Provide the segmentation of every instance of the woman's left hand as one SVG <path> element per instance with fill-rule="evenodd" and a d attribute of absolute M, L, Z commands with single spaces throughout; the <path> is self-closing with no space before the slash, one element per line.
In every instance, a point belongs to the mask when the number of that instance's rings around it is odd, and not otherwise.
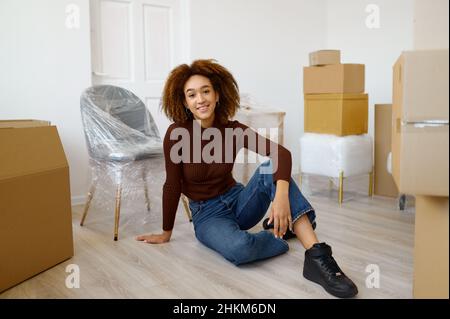
<path fill-rule="evenodd" d="M 290 210 L 289 199 L 287 194 L 277 192 L 273 201 L 272 206 L 269 217 L 269 224 L 274 224 L 274 233 L 275 237 L 282 237 L 286 232 L 288 228 L 292 230 L 292 218 Z"/>

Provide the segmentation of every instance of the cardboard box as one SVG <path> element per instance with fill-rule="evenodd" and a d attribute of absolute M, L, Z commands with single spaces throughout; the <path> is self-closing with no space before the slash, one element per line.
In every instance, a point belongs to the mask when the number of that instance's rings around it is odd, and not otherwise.
<path fill-rule="evenodd" d="M 321 50 L 309 53 L 309 65 L 312 66 L 322 65 L 335 64 L 340 64 L 340 59 L 341 55 L 340 50 Z"/>
<path fill-rule="evenodd" d="M 0 120 L 0 128 L 21 128 L 32 127 L 45 126 L 49 126 L 51 122 L 47 121 L 26 119 L 25 119 L 23 120 Z"/>
<path fill-rule="evenodd" d="M 414 298 L 449 298 L 449 197 L 444 197 L 416 196 L 415 235 L 414 258 L 414 273 L 413 294 Z"/>
<path fill-rule="evenodd" d="M 444 121 L 448 123 L 449 117 L 449 50 L 441 50 L 407 51 L 402 53 L 396 62 L 393 68 L 393 100 L 395 117 L 400 118 L 405 122 Z"/>
<path fill-rule="evenodd" d="M 331 134 L 339 136 L 365 134 L 368 130 L 368 94 L 306 94 L 304 106 L 304 132 Z"/>
<path fill-rule="evenodd" d="M 303 67 L 303 88 L 304 94 L 341 93 L 364 93 L 365 87 L 365 68 L 364 64 L 334 64 L 330 65 L 318 66 Z"/>
<path fill-rule="evenodd" d="M 13 286 L 73 256 L 73 249 L 72 226 L 69 175 L 69 168 L 56 127 L 44 121 L 22 120 L 18 121 L 0 121 L 0 148 L 1 152 L 0 161 L 0 292 Z"/>
<path fill-rule="evenodd" d="M 377 104 L 374 106 L 375 112 L 375 129 L 374 133 L 375 137 L 374 177 L 374 194 L 382 196 L 393 197 L 398 197 L 399 193 L 397 187 L 391 174 L 387 169 L 387 161 L 388 155 L 391 151 L 392 125 L 392 104 Z"/>
<path fill-rule="evenodd" d="M 449 196 L 449 172 L 448 167 L 449 163 L 448 92 L 448 50 L 404 51 L 395 64 L 393 70 L 392 160 L 392 171 L 395 182 L 401 193 L 416 195 Z"/>
<path fill-rule="evenodd" d="M 449 129 L 448 125 L 438 126 L 402 125 L 399 120 L 394 122 L 392 142 L 392 173 L 399 192 L 412 195 L 449 196 Z"/>

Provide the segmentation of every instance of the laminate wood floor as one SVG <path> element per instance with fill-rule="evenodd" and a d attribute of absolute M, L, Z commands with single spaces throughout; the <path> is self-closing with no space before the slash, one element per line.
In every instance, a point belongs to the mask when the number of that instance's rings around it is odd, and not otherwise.
<path fill-rule="evenodd" d="M 153 205 L 150 213 L 146 212 L 143 196 L 136 196 L 130 200 L 125 195 L 122 206 L 119 241 L 113 242 L 113 214 L 114 198 L 104 195 L 94 199 L 84 227 L 79 226 L 83 205 L 73 206 L 74 257 L 0 294 L 0 298 L 314 298 L 333 298 L 319 286 L 303 278 L 302 269 L 304 258 L 304 249 L 296 239 L 289 241 L 290 249 L 286 254 L 266 260 L 236 267 L 211 250 L 201 245 L 195 238 L 193 229 L 180 205 L 172 239 L 168 244 L 152 245 L 135 241 L 135 236 L 144 233 L 159 232 L 161 225 L 160 201 Z M 396 199 L 374 196 L 371 200 L 366 193 L 367 177 L 360 177 L 346 180 L 344 202 L 340 208 L 337 202 L 337 188 L 329 188 L 328 178 L 310 176 L 304 177 L 302 190 L 317 212 L 317 232 L 319 239 L 331 245 L 336 259 L 343 270 L 357 284 L 359 291 L 357 298 L 412 298 L 414 227 L 414 207 L 410 206 L 404 211 L 399 211 Z M 68 275 L 65 268 L 70 264 L 77 264 L 80 270 L 80 288 L 67 289 L 65 282 Z M 367 287 L 366 280 L 374 270 L 378 266 L 380 276 L 379 287 Z M 259 224 L 252 232 L 263 228 Z"/>

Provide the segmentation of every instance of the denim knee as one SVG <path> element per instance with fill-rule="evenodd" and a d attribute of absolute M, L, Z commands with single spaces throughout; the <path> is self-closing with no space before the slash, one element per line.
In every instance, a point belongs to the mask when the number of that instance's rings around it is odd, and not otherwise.
<path fill-rule="evenodd" d="M 256 256 L 256 252 L 253 246 L 252 242 L 255 239 L 247 234 L 242 238 L 231 243 L 228 248 L 224 255 L 225 258 L 237 266 L 243 264 L 247 263 L 254 260 Z"/>
<path fill-rule="evenodd" d="M 258 247 L 261 245 L 255 243 L 257 239 L 254 234 L 246 233 L 245 237 L 233 243 L 230 247 L 225 258 L 237 266 L 248 263 L 258 260 L 263 259 L 284 253 L 288 251 L 289 247 L 287 243 L 280 239 L 270 239 L 276 241 L 276 248 L 273 247 L 273 245 L 268 246 L 264 245 L 264 247 Z M 261 249 L 266 249 L 268 250 L 262 253 Z"/>

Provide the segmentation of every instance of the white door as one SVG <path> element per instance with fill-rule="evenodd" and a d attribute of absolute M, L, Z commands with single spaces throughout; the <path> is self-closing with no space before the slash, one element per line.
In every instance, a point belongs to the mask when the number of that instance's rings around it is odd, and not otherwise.
<path fill-rule="evenodd" d="M 157 123 L 162 138 L 170 123 L 160 111 L 160 99 L 165 81 L 171 69 L 177 65 L 188 61 L 188 41 L 189 37 L 187 25 L 187 0 L 90 0 L 91 26 L 92 78 L 92 84 L 107 84 L 116 85 L 128 89 L 139 97 L 146 105 Z"/>

